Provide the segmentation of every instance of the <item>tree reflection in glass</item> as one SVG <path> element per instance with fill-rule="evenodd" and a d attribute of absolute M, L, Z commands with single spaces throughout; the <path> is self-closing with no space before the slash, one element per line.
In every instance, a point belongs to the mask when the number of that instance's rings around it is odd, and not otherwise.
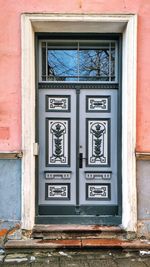
<path fill-rule="evenodd" d="M 75 50 L 48 50 L 48 80 L 57 80 L 62 81 L 71 80 L 69 79 L 77 80 L 78 78 L 78 72 L 77 65 L 78 67 L 77 60 L 77 51 Z"/>
<path fill-rule="evenodd" d="M 115 81 L 115 66 L 116 62 L 115 57 L 115 42 L 109 42 L 101 44 L 97 44 L 96 47 L 89 46 L 84 48 L 84 46 L 79 44 L 77 47 L 66 47 L 65 49 L 57 44 L 55 48 L 49 46 L 43 41 L 42 50 L 42 80 L 45 81 Z"/>

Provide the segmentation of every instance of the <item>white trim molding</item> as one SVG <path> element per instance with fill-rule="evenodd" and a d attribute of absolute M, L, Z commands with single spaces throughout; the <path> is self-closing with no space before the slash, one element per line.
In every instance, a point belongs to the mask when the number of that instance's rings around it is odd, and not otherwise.
<path fill-rule="evenodd" d="M 35 142 L 35 65 L 34 32 L 73 32 L 110 33 L 114 32 L 123 34 L 123 52 L 122 85 L 122 169 L 122 176 L 123 208 L 122 227 L 128 231 L 136 231 L 137 223 L 137 210 L 136 187 L 136 159 L 135 155 L 136 133 L 136 76 L 137 72 L 136 68 L 137 44 L 137 16 L 134 14 L 111 14 L 107 15 L 99 14 L 40 14 L 22 14 L 22 149 L 23 153 L 22 164 L 22 228 L 30 230 L 34 226 L 35 210 L 35 157 L 33 149 L 33 145 Z"/>

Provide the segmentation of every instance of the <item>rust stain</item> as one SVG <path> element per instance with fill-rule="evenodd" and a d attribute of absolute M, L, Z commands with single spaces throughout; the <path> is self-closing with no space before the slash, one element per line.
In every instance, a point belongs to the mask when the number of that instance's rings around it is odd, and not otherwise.
<path fill-rule="evenodd" d="M 2 237 L 6 235 L 8 231 L 8 229 L 4 228 L 5 229 L 0 230 L 0 237 Z"/>
<path fill-rule="evenodd" d="M 9 235 L 10 235 L 14 234 L 17 229 L 15 229 L 17 228 L 13 229 L 9 231 Z"/>
<path fill-rule="evenodd" d="M 20 225 L 18 224 L 17 223 L 13 229 L 10 229 L 4 228 L 0 230 L 0 237 L 2 237 L 9 234 L 10 235 L 12 235 L 16 230 L 20 229 Z"/>
<path fill-rule="evenodd" d="M 13 235 L 19 228 L 20 230 L 20 225 L 18 224 L 16 224 L 14 228 L 9 230 L 9 235 Z"/>
<path fill-rule="evenodd" d="M 65 239 L 67 240 L 19 240 L 10 240 L 5 244 L 5 248 L 32 248 L 65 248 L 70 247 L 87 248 L 94 247 L 105 248 L 103 247 L 112 248 L 131 249 L 150 249 L 150 243 L 148 240 L 144 242 L 140 241 L 141 240 L 136 239 L 132 241 L 123 240 L 115 239 L 98 239 L 96 240 L 92 239 L 82 240 L 84 239 L 78 240 L 69 240 Z"/>
<path fill-rule="evenodd" d="M 50 246 L 54 246 L 67 247 L 77 247 L 75 246 L 79 247 L 78 246 L 80 247 L 81 245 L 81 240 L 72 240 L 67 239 L 63 240 L 41 240 L 35 243 L 37 244 L 46 245 L 46 244 Z"/>
<path fill-rule="evenodd" d="M 125 240 L 113 239 L 85 239 L 87 240 L 82 240 L 82 247 L 103 247 L 116 248 L 120 248 L 143 249 L 149 249 L 150 247 L 150 245 L 148 241 L 146 242 L 141 242 L 140 240 L 136 239 L 132 241 Z"/>
<path fill-rule="evenodd" d="M 96 247 L 100 246 L 109 247 L 121 247 L 122 245 L 122 240 L 114 239 L 105 239 L 101 238 L 103 239 L 90 239 L 82 240 L 82 246 L 85 247 L 83 246 L 90 247 L 94 247 L 92 246 Z"/>

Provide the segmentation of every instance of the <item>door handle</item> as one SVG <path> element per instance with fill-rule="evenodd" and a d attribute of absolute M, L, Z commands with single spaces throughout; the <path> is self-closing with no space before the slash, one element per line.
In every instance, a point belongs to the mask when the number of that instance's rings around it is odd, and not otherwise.
<path fill-rule="evenodd" d="M 79 153 L 79 168 L 82 168 L 83 166 L 83 153 Z"/>

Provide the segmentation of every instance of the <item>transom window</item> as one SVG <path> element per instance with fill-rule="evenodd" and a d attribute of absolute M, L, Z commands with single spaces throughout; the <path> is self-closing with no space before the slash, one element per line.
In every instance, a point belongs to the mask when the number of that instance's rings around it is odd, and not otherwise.
<path fill-rule="evenodd" d="M 77 81 L 102 82 L 117 82 L 117 70 L 116 66 L 117 62 L 117 43 L 114 41 L 81 41 L 79 42 L 75 41 L 59 42 L 51 40 L 52 41 L 41 41 L 40 58 L 40 81 L 46 81 L 52 82 L 59 81 L 66 82 L 72 81 L 79 82 Z"/>

